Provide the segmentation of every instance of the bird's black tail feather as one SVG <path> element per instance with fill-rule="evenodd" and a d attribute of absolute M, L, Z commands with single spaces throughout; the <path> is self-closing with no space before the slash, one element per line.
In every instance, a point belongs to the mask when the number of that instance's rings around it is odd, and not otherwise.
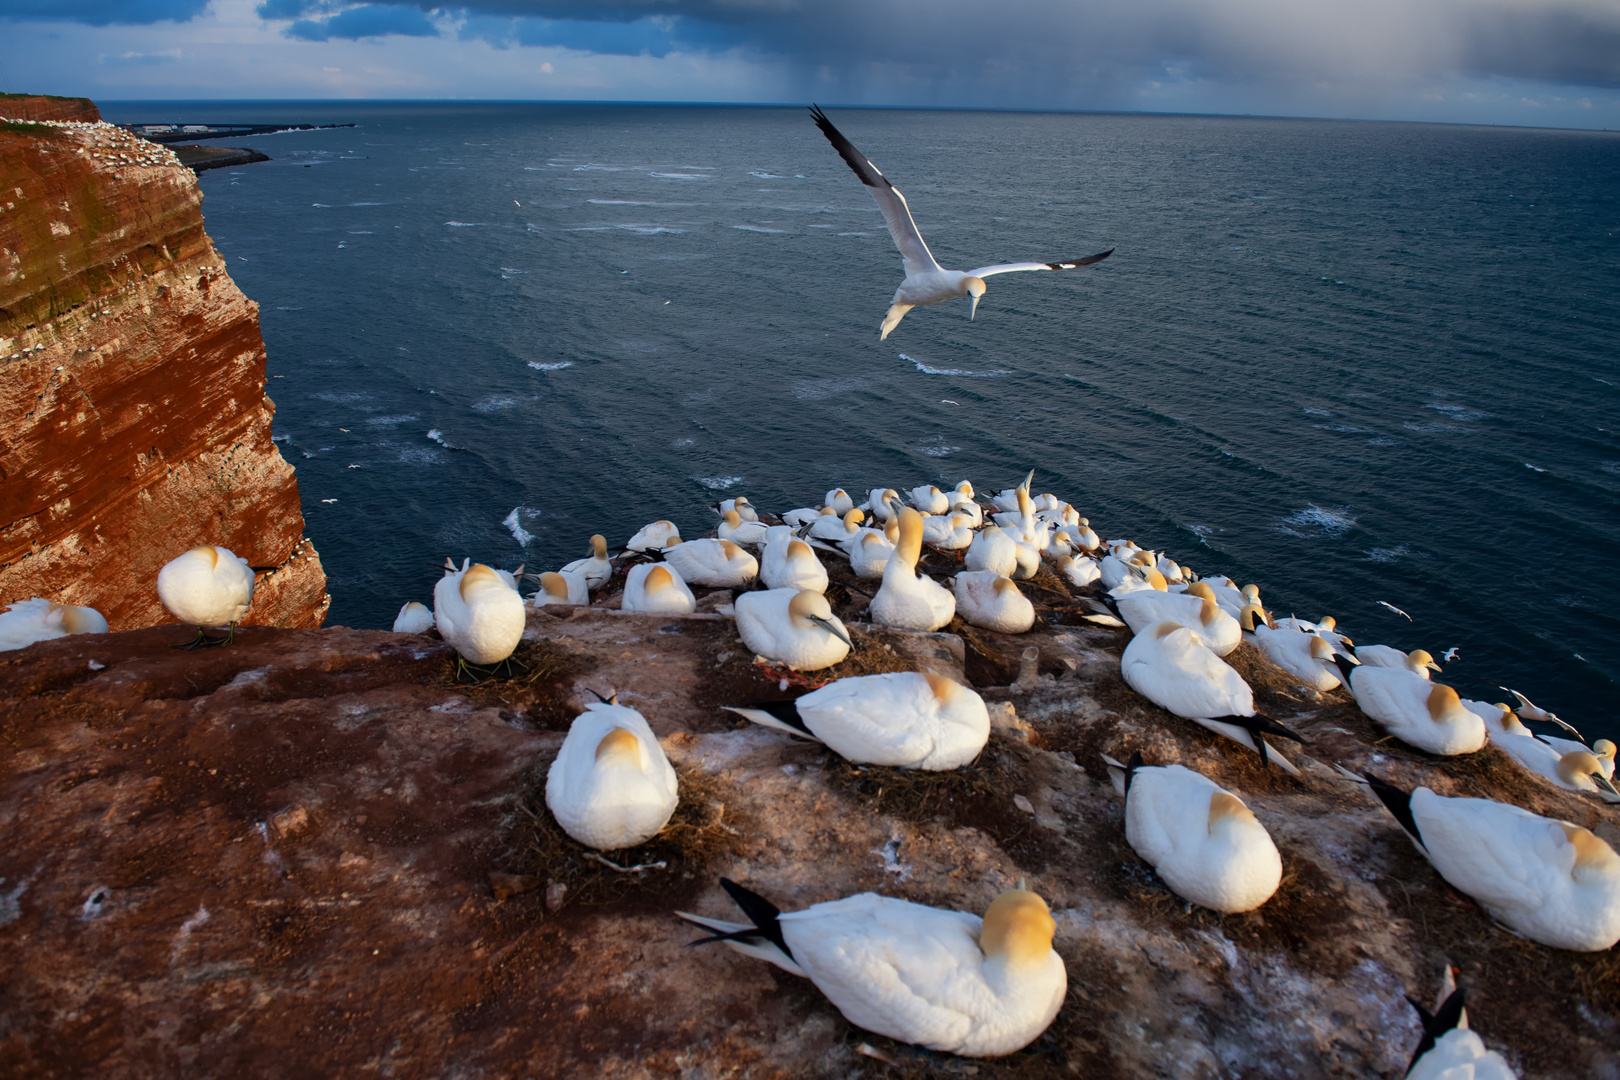
<path fill-rule="evenodd" d="M 759 935 L 777 946 L 789 957 L 793 955 L 783 937 L 778 918 L 781 914 L 778 908 L 762 897 L 728 878 L 720 877 L 720 884 L 757 929 Z"/>
<path fill-rule="evenodd" d="M 1125 794 L 1128 798 L 1131 783 L 1135 772 L 1144 766 L 1144 760 L 1140 750 L 1133 752 L 1126 766 L 1124 778 Z"/>
<path fill-rule="evenodd" d="M 1370 788 L 1412 838 L 1421 843 L 1421 836 L 1410 807 L 1411 793 L 1386 782 L 1369 772 L 1363 772 L 1363 776 Z"/>
<path fill-rule="evenodd" d="M 1423 1035 L 1408 1068 L 1408 1074 L 1419 1060 L 1434 1047 L 1438 1039 L 1458 1026 L 1464 1008 L 1466 991 L 1460 986 L 1449 995 L 1435 1014 L 1430 1014 L 1420 1003 L 1408 996 L 1407 1000 L 1419 1013 L 1423 1030 Z"/>
<path fill-rule="evenodd" d="M 761 711 L 807 735 L 814 739 L 814 737 L 798 714 L 796 700 L 759 701 L 751 702 L 748 707 Z"/>

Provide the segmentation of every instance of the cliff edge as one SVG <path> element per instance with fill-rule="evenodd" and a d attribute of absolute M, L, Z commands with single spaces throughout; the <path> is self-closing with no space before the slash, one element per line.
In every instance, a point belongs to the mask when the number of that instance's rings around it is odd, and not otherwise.
<path fill-rule="evenodd" d="M 287 627 L 318 627 L 329 605 L 320 559 L 306 538 L 294 471 L 270 440 L 274 404 L 265 394 L 265 352 L 255 305 L 238 290 L 204 230 L 198 181 L 169 151 L 100 121 L 93 105 L 78 99 L 0 97 L 0 141 L 0 603 L 39 596 L 98 608 L 116 631 L 170 621 L 155 595 L 155 577 L 166 560 L 197 544 L 220 544 L 270 571 L 260 577 L 249 622 Z M 67 119 L 32 122 L 53 108 Z"/>

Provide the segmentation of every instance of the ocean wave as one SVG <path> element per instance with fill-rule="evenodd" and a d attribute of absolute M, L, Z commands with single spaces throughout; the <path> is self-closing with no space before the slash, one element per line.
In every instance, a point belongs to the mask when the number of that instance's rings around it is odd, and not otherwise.
<path fill-rule="evenodd" d="M 484 223 L 473 223 L 457 221 L 446 221 L 443 225 L 454 227 L 479 227 Z"/>
<path fill-rule="evenodd" d="M 435 428 L 429 430 L 426 434 L 427 438 L 450 450 L 461 450 L 463 448 L 448 441 L 439 429 Z"/>
<path fill-rule="evenodd" d="M 522 527 L 520 519 L 520 513 L 521 507 L 516 507 L 503 519 L 502 524 L 507 527 L 521 547 L 526 547 L 534 536 Z M 537 512 L 530 511 L 532 516 L 538 516 Z"/>
<path fill-rule="evenodd" d="M 676 208 L 689 208 L 699 204 L 613 199 L 589 199 L 585 202 L 594 205 L 651 207 Z"/>
<path fill-rule="evenodd" d="M 639 224 L 604 224 L 566 228 L 564 232 L 603 232 L 619 230 L 632 232 L 644 235 L 666 234 L 680 234 L 685 232 L 685 228 L 661 225 L 653 223 L 643 223 Z"/>
<path fill-rule="evenodd" d="M 324 391 L 310 395 L 316 399 L 337 404 L 348 404 L 363 401 L 371 400 L 372 395 L 364 393 L 351 392 L 347 393 Z"/>
<path fill-rule="evenodd" d="M 503 275 L 510 274 L 526 274 L 530 272 L 528 271 L 503 266 L 499 268 L 502 271 Z"/>
<path fill-rule="evenodd" d="M 738 230 L 769 234 L 785 234 L 788 230 L 769 228 L 759 226 L 747 225 L 735 225 L 731 228 Z"/>
<path fill-rule="evenodd" d="M 1319 424 L 1313 425 L 1313 429 L 1341 433 L 1364 433 L 1370 430 L 1352 425 L 1340 423 L 1333 424 Z"/>
<path fill-rule="evenodd" d="M 696 440 L 689 438 L 682 438 L 673 441 L 670 445 L 674 448 L 682 448 L 694 445 Z"/>
<path fill-rule="evenodd" d="M 1539 473 L 1545 473 L 1546 470 L 1529 463 L 1524 463 L 1525 467 Z"/>
<path fill-rule="evenodd" d="M 369 425 L 383 426 L 392 425 L 415 421 L 419 419 L 417 415 L 393 415 L 368 418 L 365 423 Z"/>
<path fill-rule="evenodd" d="M 753 170 L 746 174 L 761 179 L 780 179 L 789 177 L 773 174 L 763 170 Z"/>
<path fill-rule="evenodd" d="M 1402 425 L 1404 429 L 1420 433 L 1434 433 L 1439 434 L 1464 432 L 1468 429 L 1456 425 L 1436 422 L 1428 423 L 1407 422 Z"/>
<path fill-rule="evenodd" d="M 1385 436 L 1379 436 L 1367 440 L 1367 445 L 1378 447 L 1399 447 L 1405 445 L 1405 441 Z"/>
<path fill-rule="evenodd" d="M 1444 403 L 1430 402 L 1423 407 L 1439 412 L 1456 420 L 1463 421 L 1471 421 L 1489 418 L 1491 414 L 1466 408 L 1462 406 Z"/>
<path fill-rule="evenodd" d="M 686 181 L 696 181 L 700 180 L 705 181 L 713 178 L 707 175 L 690 173 L 671 173 L 652 171 L 647 174 L 655 178 L 672 179 Z"/>
<path fill-rule="evenodd" d="M 446 459 L 442 452 L 432 447 L 407 446 L 401 448 L 396 463 L 419 465 L 435 465 L 445 463 Z"/>
<path fill-rule="evenodd" d="M 1327 417 L 1333 415 L 1331 411 L 1323 409 L 1308 407 L 1302 407 L 1302 411 L 1307 415 Z"/>
<path fill-rule="evenodd" d="M 472 404 L 471 408 L 476 412 L 487 413 L 518 408 L 523 402 L 515 395 L 495 394 L 487 396 Z"/>
<path fill-rule="evenodd" d="M 962 369 L 934 368 L 906 354 L 898 354 L 900 358 L 913 364 L 917 371 L 925 374 L 961 377 L 995 377 L 1009 375 L 1011 371 L 1002 369 L 983 371 L 977 371 Z"/>
<path fill-rule="evenodd" d="M 1305 508 L 1279 521 L 1275 526 L 1279 532 L 1300 538 L 1312 539 L 1321 537 L 1336 538 L 1345 534 L 1356 524 L 1356 518 L 1349 513 L 1349 506 L 1325 507 L 1312 503 Z"/>
<path fill-rule="evenodd" d="M 574 361 L 564 361 L 549 363 L 544 363 L 536 361 L 529 361 L 526 365 L 530 368 L 541 371 L 551 371 L 564 369 L 573 366 Z"/>
<path fill-rule="evenodd" d="M 1392 548 L 1375 548 L 1365 551 L 1368 561 L 1379 563 L 1392 563 L 1402 558 L 1409 557 L 1412 553 L 1408 546 L 1403 544 Z"/>
<path fill-rule="evenodd" d="M 858 232 L 841 232 L 834 235 L 841 237 L 854 237 L 867 238 L 876 234 L 868 232 Z"/>
<path fill-rule="evenodd" d="M 695 481 L 712 490 L 721 491 L 727 490 L 743 481 L 745 477 L 735 476 L 715 476 L 713 477 L 692 477 Z"/>
<path fill-rule="evenodd" d="M 920 452 L 927 456 L 938 458 L 942 458 L 960 450 L 959 446 L 935 445 L 920 447 Z"/>

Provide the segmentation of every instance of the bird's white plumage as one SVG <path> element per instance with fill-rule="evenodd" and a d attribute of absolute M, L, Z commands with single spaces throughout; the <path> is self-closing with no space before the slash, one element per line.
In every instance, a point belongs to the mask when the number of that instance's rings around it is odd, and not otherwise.
<path fill-rule="evenodd" d="M 767 589 L 782 588 L 806 589 L 817 592 L 825 592 L 829 580 L 827 572 L 808 544 L 794 536 L 792 530 L 785 527 L 776 527 L 765 543 L 760 562 L 760 577 Z"/>
<path fill-rule="evenodd" d="M 594 702 L 576 717 L 547 775 L 546 802 L 559 824 L 573 838 L 586 846 L 609 851 L 637 845 L 657 834 L 670 819 L 678 803 L 678 785 L 675 773 L 645 718 L 633 708 Z M 630 738 L 613 733 L 626 731 Z"/>
<path fill-rule="evenodd" d="M 540 574 L 537 579 L 542 587 L 529 599 L 529 605 L 537 609 L 548 605 L 571 606 L 581 606 L 590 604 L 589 589 L 584 571 L 577 569 Z"/>
<path fill-rule="evenodd" d="M 251 607 L 255 577 L 246 560 L 219 546 L 201 546 L 190 550 L 170 561 L 160 571 L 157 584 L 159 597 L 165 608 L 181 622 L 198 627 L 219 627 L 239 622 Z"/>
<path fill-rule="evenodd" d="M 940 771 L 953 769 L 972 761 L 984 747 L 991 731 L 988 710 L 982 698 L 972 689 L 943 676 L 912 672 L 901 672 L 839 679 L 794 701 L 798 717 L 814 737 L 851 762 Z M 782 726 L 758 710 L 740 708 L 733 711 L 770 727 Z"/>
<path fill-rule="evenodd" d="M 847 633 L 822 594 L 790 589 L 749 591 L 737 597 L 734 606 L 737 629 L 744 644 L 757 654 L 797 670 L 818 670 L 842 661 L 849 652 Z"/>
<path fill-rule="evenodd" d="M 14 603 L 0 616 L 0 651 L 19 649 L 37 642 L 76 634 L 108 632 L 107 620 L 91 607 L 58 604 L 42 598 L 35 597 Z"/>
<path fill-rule="evenodd" d="M 1062 960 L 1052 950 L 1035 962 L 1013 968 L 986 958 L 980 947 L 980 917 L 865 893 L 780 915 L 781 932 L 799 967 L 853 1024 L 904 1041 L 965 1056 L 1000 1056 L 1024 1047 L 1052 1022 L 1066 993 L 1066 974 Z"/>
<path fill-rule="evenodd" d="M 1435 868 L 1452 886 L 1472 897 L 1492 916 L 1521 935 L 1545 945 L 1576 951 L 1598 951 L 1612 947 L 1620 938 L 1620 858 L 1606 842 L 1582 828 L 1489 799 L 1443 797 L 1423 786 L 1411 793 L 1410 807 L 1421 847 Z"/>
<path fill-rule="evenodd" d="M 590 592 L 595 592 L 603 586 L 611 579 L 613 568 L 607 554 L 606 539 L 600 535 L 592 535 L 591 540 L 592 554 L 588 557 L 572 561 L 562 566 L 562 573 L 577 572 L 582 574 Z"/>
<path fill-rule="evenodd" d="M 1241 630 L 1236 619 L 1220 609 L 1214 600 L 1187 593 L 1174 593 L 1151 589 L 1132 591 L 1116 598 L 1120 616 L 1136 634 L 1161 622 L 1169 621 L 1194 629 L 1205 646 L 1218 656 L 1228 655 L 1241 643 Z"/>
<path fill-rule="evenodd" d="M 1364 665 L 1353 669 L 1349 679 L 1349 689 L 1364 713 L 1381 724 L 1392 734 L 1413 746 L 1443 756 L 1471 753 L 1485 745 L 1486 733 L 1483 718 L 1462 705 L 1455 691 L 1430 681 L 1427 677 L 1404 667 L 1381 667 Z"/>
<path fill-rule="evenodd" d="M 883 583 L 871 602 L 869 610 L 875 623 L 898 629 L 918 631 L 933 631 L 949 622 L 955 613 L 956 601 L 952 593 L 931 579 L 917 574 L 915 568 L 920 552 L 922 524 L 916 511 L 908 507 L 900 510 L 898 517 L 900 535 L 883 573 Z"/>
<path fill-rule="evenodd" d="M 883 535 L 875 530 L 861 529 L 859 534 L 842 545 L 850 560 L 852 570 L 859 579 L 870 580 L 883 577 L 894 548 Z"/>
<path fill-rule="evenodd" d="M 1164 622 L 1135 635 L 1121 656 L 1122 675 L 1132 688 L 1175 715 L 1190 719 L 1254 715 L 1253 693 L 1240 675 L 1205 646 L 1196 632 L 1179 624 Z"/>
<path fill-rule="evenodd" d="M 482 564 L 473 564 L 462 570 L 446 574 L 435 584 L 434 615 L 439 634 L 471 664 L 488 665 L 506 660 L 517 647 L 526 624 L 525 605 L 519 594 L 491 568 Z"/>
<path fill-rule="evenodd" d="M 1281 858 L 1267 831 L 1237 798 L 1197 772 L 1175 765 L 1135 769 L 1126 797 L 1126 834 L 1128 842 L 1178 895 L 1205 908 L 1225 913 L 1254 910 L 1273 895 L 1281 881 Z"/>
<path fill-rule="evenodd" d="M 1097 560 L 1085 556 L 1061 558 L 1057 560 L 1057 570 L 1069 584 L 1079 587 L 1087 586 L 1099 580 L 1100 570 Z"/>
<path fill-rule="evenodd" d="M 972 571 L 990 571 L 999 575 L 1010 577 L 1018 570 L 1018 546 L 1013 536 L 998 526 L 991 525 L 981 530 L 972 541 L 966 553 L 964 564 L 966 569 Z"/>
<path fill-rule="evenodd" d="M 654 614 L 690 614 L 696 610 L 695 597 L 677 570 L 668 564 L 644 563 L 633 567 L 628 571 L 622 602 L 622 610 L 628 612 Z"/>
<path fill-rule="evenodd" d="M 1025 633 L 1033 627 L 1036 612 L 1031 601 L 1020 592 L 1012 580 L 988 570 L 961 572 L 954 576 L 953 587 L 957 610 L 968 623 L 1002 633 Z"/>
<path fill-rule="evenodd" d="M 1501 1055 L 1486 1048 L 1482 1040 L 1474 1031 L 1455 1027 L 1436 1040 L 1435 1045 L 1413 1064 L 1404 1080 L 1517 1080 L 1516 1075 Z"/>
<path fill-rule="evenodd" d="M 626 545 L 626 550 L 634 552 L 643 552 L 661 550 L 670 545 L 670 540 L 680 540 L 678 528 L 671 522 L 666 520 L 657 520 L 643 527 L 635 533 Z"/>
<path fill-rule="evenodd" d="M 1254 630 L 1254 641 L 1272 662 L 1298 679 L 1308 688 L 1323 692 L 1338 688 L 1342 680 L 1331 665 L 1325 665 L 1313 655 L 1313 641 L 1319 640 L 1316 636 L 1294 628 L 1274 629 L 1258 622 Z"/>
<path fill-rule="evenodd" d="M 423 633 L 435 626 L 433 612 L 427 606 L 412 600 L 403 605 L 393 625 L 393 631 L 403 633 Z"/>
<path fill-rule="evenodd" d="M 759 573 L 759 560 L 732 541 L 713 538 L 687 541 L 664 550 L 663 560 L 676 570 L 685 582 L 709 588 L 738 588 L 751 582 Z"/>

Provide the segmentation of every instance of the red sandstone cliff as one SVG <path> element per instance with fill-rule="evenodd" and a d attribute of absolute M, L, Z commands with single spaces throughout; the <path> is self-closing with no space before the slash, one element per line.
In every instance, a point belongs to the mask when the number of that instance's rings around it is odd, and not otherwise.
<path fill-rule="evenodd" d="M 30 121 L 72 121 L 99 122 L 101 118 L 99 111 L 90 99 L 83 98 L 19 94 L 0 94 L 0 117 Z"/>
<path fill-rule="evenodd" d="M 255 306 L 234 285 L 204 229 L 198 183 L 170 152 L 101 122 L 77 122 L 65 99 L 0 98 L 0 115 L 33 117 L 55 107 L 70 119 L 60 124 L 0 123 L 0 604 L 38 596 L 97 607 L 115 630 L 171 621 L 156 597 L 155 578 L 163 563 L 197 543 L 221 544 L 271 572 L 260 576 L 249 624 L 318 627 L 329 604 L 319 557 L 305 538 L 295 473 L 271 442 L 272 401 L 264 394 L 266 357 Z"/>

